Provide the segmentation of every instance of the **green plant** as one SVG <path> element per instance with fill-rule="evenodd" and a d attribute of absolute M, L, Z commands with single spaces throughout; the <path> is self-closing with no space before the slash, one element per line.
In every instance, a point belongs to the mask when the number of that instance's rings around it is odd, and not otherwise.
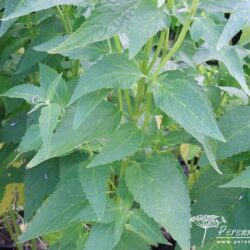
<path fill-rule="evenodd" d="M 176 241 L 181 250 L 189 250 L 191 245 L 200 246 L 201 240 L 205 250 L 217 248 L 214 232 L 206 224 L 205 232 L 194 225 L 191 230 L 191 217 L 206 214 L 208 218 L 225 217 L 231 228 L 246 228 L 250 201 L 250 171 L 246 167 L 250 162 L 250 119 L 249 94 L 250 68 L 249 1 L 216 0 L 95 0 L 55 0 L 51 1 L 35 0 L 0 0 L 2 19 L 0 30 L 0 91 L 1 97 L 0 162 L 0 216 L 4 217 L 5 226 L 20 250 L 26 244 L 31 244 L 32 249 L 38 249 L 39 244 L 48 243 L 49 249 L 146 250 L 152 246 Z M 230 242 L 230 249 L 239 249 Z M 225 13 L 231 13 L 228 21 L 225 17 Z M 21 213 L 24 209 L 24 219 Z"/>

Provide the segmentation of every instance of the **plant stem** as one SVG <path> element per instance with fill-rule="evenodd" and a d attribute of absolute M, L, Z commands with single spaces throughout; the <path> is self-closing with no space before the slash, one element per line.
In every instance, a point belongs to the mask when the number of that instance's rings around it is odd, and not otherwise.
<path fill-rule="evenodd" d="M 37 248 L 37 243 L 36 239 L 32 239 L 31 242 L 31 250 L 36 250 Z"/>
<path fill-rule="evenodd" d="M 149 66 L 146 71 L 146 74 L 148 74 L 154 65 L 156 61 L 159 56 L 162 49 L 163 44 L 165 39 L 166 32 L 164 31 L 162 31 L 160 35 L 159 42 L 157 48 L 155 52 L 152 60 Z"/>
<path fill-rule="evenodd" d="M 120 89 L 118 90 L 118 94 L 119 108 L 122 113 L 124 109 L 123 106 L 122 93 Z"/>
<path fill-rule="evenodd" d="M 142 79 L 138 82 L 137 91 L 137 92 L 135 100 L 135 114 L 137 118 L 138 116 L 138 115 L 140 112 L 140 106 L 143 99 L 144 93 L 144 88 L 145 84 L 144 79 Z"/>
<path fill-rule="evenodd" d="M 192 6 L 191 7 L 190 12 L 184 25 L 176 42 L 172 48 L 166 56 L 162 58 L 162 60 L 159 65 L 156 71 L 153 76 L 153 81 L 154 83 L 161 70 L 166 64 L 173 56 L 178 50 L 182 44 L 189 29 L 190 25 L 192 21 L 192 18 L 195 14 L 198 6 L 199 0 L 193 0 Z"/>
<path fill-rule="evenodd" d="M 27 15 L 26 18 L 26 24 L 28 29 L 31 30 L 33 25 L 32 22 L 30 15 Z"/>
<path fill-rule="evenodd" d="M 150 120 L 151 113 L 152 97 L 152 93 L 147 93 L 146 102 L 146 111 L 145 118 L 143 126 L 143 129 L 147 128 Z"/>
<path fill-rule="evenodd" d="M 64 26 L 66 33 L 69 33 L 70 32 L 65 19 L 62 11 L 60 7 L 61 6 L 56 6 L 58 12 L 61 20 Z"/>
<path fill-rule="evenodd" d="M 142 67 L 142 72 L 145 73 L 147 69 L 148 63 L 152 49 L 153 45 L 153 38 L 150 38 L 147 43 L 145 47 L 145 59 L 143 60 Z"/>
<path fill-rule="evenodd" d="M 132 120 L 134 120 L 134 116 L 132 107 L 129 93 L 129 90 L 126 89 L 124 92 L 127 106 L 128 110 L 129 113 Z"/>
<path fill-rule="evenodd" d="M 202 241 L 201 247 L 203 247 L 205 241 L 207 230 L 207 228 L 205 228 L 204 231 L 204 233 Z"/>
<path fill-rule="evenodd" d="M 72 33 L 72 28 L 69 17 L 68 13 L 67 6 L 64 6 L 63 4 L 62 9 L 66 17 L 67 26 L 70 33 L 71 31 Z"/>
<path fill-rule="evenodd" d="M 119 37 L 117 36 L 114 37 L 115 47 L 116 49 L 119 54 L 122 53 L 122 48 Z"/>

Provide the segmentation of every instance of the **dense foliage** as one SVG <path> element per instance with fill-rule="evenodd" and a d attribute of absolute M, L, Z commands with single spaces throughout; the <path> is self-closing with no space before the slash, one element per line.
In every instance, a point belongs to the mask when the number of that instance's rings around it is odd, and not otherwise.
<path fill-rule="evenodd" d="M 47 245 L 49 250 L 59 249 L 76 250 L 146 250 L 159 244 L 176 244 L 176 249 L 188 250 L 194 245 L 203 249 L 249 249 L 249 245 L 236 246 L 231 242 L 224 246 L 216 245 L 216 231 L 209 230 L 203 236 L 203 229 L 192 223 L 201 214 L 221 216 L 230 228 L 247 228 L 250 224 L 249 210 L 250 204 L 250 171 L 247 167 L 250 163 L 250 108 L 249 104 L 250 62 L 250 0 L 244 0 L 85 0 L 0 0 L 1 17 L 0 36 L 0 120 L 0 215 L 8 232 L 19 249 L 28 244 L 34 249 L 40 249 L 41 245 Z"/>

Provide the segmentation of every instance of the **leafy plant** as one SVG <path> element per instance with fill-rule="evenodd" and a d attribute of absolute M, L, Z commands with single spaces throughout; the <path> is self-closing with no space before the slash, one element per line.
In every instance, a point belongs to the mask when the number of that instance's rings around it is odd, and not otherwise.
<path fill-rule="evenodd" d="M 216 249 L 215 232 L 206 223 L 205 232 L 191 223 L 198 218 L 223 218 L 232 227 L 246 228 L 249 224 L 250 186 L 249 176 L 250 152 L 250 111 L 249 100 L 250 64 L 249 1 L 209 0 L 53 0 L 0 0 L 1 13 L 0 40 L 0 113 L 1 117 L 0 140 L 0 215 L 4 220 L 4 225 L 19 250 L 25 245 L 30 245 L 32 249 L 48 249 L 123 250 L 127 249 L 146 250 L 159 244 L 172 245 L 172 249 L 188 250 L 193 245 L 207 249 Z M 230 249 L 239 249 L 230 242 Z"/>

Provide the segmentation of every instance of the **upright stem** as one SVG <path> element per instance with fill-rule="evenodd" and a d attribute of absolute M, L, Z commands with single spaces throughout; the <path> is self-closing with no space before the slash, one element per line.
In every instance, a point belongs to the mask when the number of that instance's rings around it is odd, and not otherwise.
<path fill-rule="evenodd" d="M 126 90 L 124 92 L 127 106 L 129 114 L 130 114 L 131 119 L 135 120 L 134 119 L 133 111 L 130 98 L 129 92 L 130 91 Z"/>
<path fill-rule="evenodd" d="M 160 35 L 159 42 L 157 48 L 155 52 L 152 60 L 149 66 L 146 71 L 146 74 L 148 74 L 154 65 L 161 51 L 165 38 L 166 32 L 164 31 L 162 31 Z"/>
<path fill-rule="evenodd" d="M 65 19 L 62 11 L 60 7 L 61 6 L 56 6 L 58 12 L 61 20 L 64 26 L 66 33 L 69 33 L 70 31 L 68 27 L 67 23 Z"/>
<path fill-rule="evenodd" d="M 195 14 L 198 6 L 199 0 L 193 0 L 192 6 L 191 7 L 190 12 L 184 25 L 176 42 L 172 48 L 169 52 L 162 60 L 153 76 L 153 82 L 155 81 L 161 70 L 166 64 L 173 56 L 178 50 L 182 44 L 187 33 L 189 29 L 190 25 L 192 21 L 192 18 Z"/>

